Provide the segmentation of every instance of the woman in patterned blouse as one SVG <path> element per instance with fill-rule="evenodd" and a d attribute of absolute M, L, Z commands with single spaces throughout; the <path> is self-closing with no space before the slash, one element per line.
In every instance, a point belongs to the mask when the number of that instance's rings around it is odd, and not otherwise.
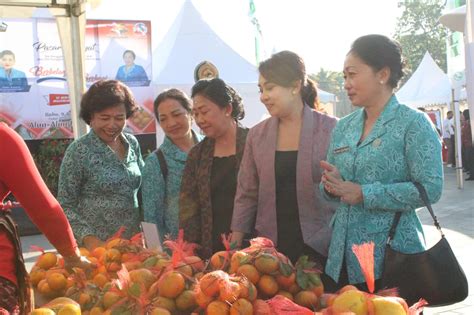
<path fill-rule="evenodd" d="M 363 288 L 365 280 L 356 257 L 352 250 L 353 244 L 374 243 L 375 280 L 381 279 L 385 246 L 390 228 L 396 212 L 402 213 L 392 244 L 393 249 L 406 253 L 415 253 L 425 250 L 425 245 L 422 226 L 415 209 L 424 205 L 413 182 L 418 182 L 425 188 L 431 203 L 437 202 L 441 196 L 443 181 L 441 154 L 441 144 L 436 130 L 425 114 L 421 112 L 399 103 L 393 92 L 403 74 L 401 51 L 399 44 L 382 35 L 367 35 L 356 40 L 346 57 L 344 65 L 345 88 L 352 103 L 360 109 L 340 120 L 334 130 L 328 151 L 327 162 L 322 160 L 321 165 L 325 170 L 322 179 L 321 190 L 326 197 L 340 202 L 332 221 L 333 230 L 327 263 L 325 269 L 326 273 L 341 286 L 348 283 L 355 284 Z M 376 287 L 380 287 L 380 281 L 376 281 Z"/>
<path fill-rule="evenodd" d="M 165 139 L 157 151 L 147 157 L 143 171 L 143 183 L 142 192 L 145 221 L 157 224 L 161 239 L 168 235 L 175 239 L 178 233 L 179 195 L 183 171 L 188 153 L 193 146 L 201 140 L 202 136 L 195 133 L 192 129 L 192 106 L 191 101 L 185 93 L 177 89 L 170 89 L 161 93 L 154 101 L 154 110 L 155 116 L 165 135 Z M 164 165 L 160 165 L 159 153 L 164 159 Z"/>
<path fill-rule="evenodd" d="M 229 233 L 237 182 L 237 176 L 244 149 L 248 129 L 241 127 L 238 121 L 244 118 L 244 112 L 242 100 L 235 90 L 219 78 L 199 80 L 192 88 L 193 110 L 196 122 L 206 136 L 201 142 L 191 149 L 184 169 L 181 187 L 179 206 L 179 226 L 184 229 L 185 238 L 189 241 L 200 244 L 199 254 L 207 259 L 213 252 L 224 249 L 221 240 L 221 233 Z"/>
<path fill-rule="evenodd" d="M 137 108 L 134 97 L 128 87 L 116 80 L 103 80 L 94 83 L 84 95 L 81 102 L 80 116 L 91 128 L 89 133 L 74 141 L 67 149 L 61 166 L 59 182 L 58 198 L 70 222 L 77 240 L 88 248 L 94 248 L 113 235 L 122 226 L 127 227 L 123 237 L 129 237 L 139 231 L 140 216 L 137 195 L 141 180 L 141 170 L 144 164 L 137 139 L 132 135 L 123 132 L 127 120 Z"/>

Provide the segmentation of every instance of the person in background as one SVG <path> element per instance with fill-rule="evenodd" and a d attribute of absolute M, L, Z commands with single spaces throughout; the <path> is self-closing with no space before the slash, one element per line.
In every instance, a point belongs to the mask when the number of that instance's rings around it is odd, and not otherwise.
<path fill-rule="evenodd" d="M 79 250 L 68 221 L 61 207 L 47 187 L 37 169 L 34 161 L 23 139 L 13 130 L 4 123 L 0 123 L 0 268 L 0 314 L 4 310 L 11 314 L 28 314 L 32 306 L 28 296 L 29 281 L 28 274 L 25 268 L 22 252 L 20 238 L 16 226 L 7 210 L 3 209 L 3 201 L 11 192 L 20 203 L 34 223 L 64 258 L 67 268 L 77 267 L 88 268 L 92 266 L 86 258 L 80 256 Z"/>
<path fill-rule="evenodd" d="M 259 64 L 259 78 L 260 100 L 266 107 L 271 116 L 251 129 L 247 138 L 245 152 L 239 174 L 232 224 L 232 240 L 240 244 L 245 234 L 254 232 L 259 236 L 270 238 L 274 243 L 279 251 L 286 255 L 294 262 L 302 255 L 308 255 L 319 264 L 319 269 L 324 269 L 331 232 L 328 224 L 335 210 L 319 193 L 319 185 L 322 173 L 319 162 L 326 157 L 331 132 L 336 123 L 336 118 L 317 112 L 317 90 L 314 82 L 307 77 L 304 62 L 296 53 L 282 50 Z"/>
<path fill-rule="evenodd" d="M 17 86 L 24 86 L 28 85 L 26 76 L 24 72 L 13 68 L 16 62 L 15 55 L 11 50 L 5 50 L 0 53 L 1 64 L 0 71 L 0 87 Z"/>
<path fill-rule="evenodd" d="M 320 188 L 324 196 L 330 200 L 338 201 L 339 205 L 332 221 L 333 232 L 325 272 L 341 287 L 349 283 L 366 290 L 365 280 L 358 261 L 352 250 L 352 245 L 374 242 L 374 266 L 376 291 L 380 288 L 385 248 L 389 231 L 396 212 L 402 212 L 400 220 L 392 245 L 395 250 L 405 253 L 416 253 L 425 250 L 423 229 L 415 210 L 424 204 L 413 182 L 419 182 L 426 190 L 431 203 L 437 202 L 441 196 L 443 185 L 443 172 L 441 156 L 441 143 L 433 124 L 425 114 L 399 103 L 393 92 L 403 74 L 403 65 L 400 47 L 398 43 L 382 35 L 367 35 L 359 38 L 353 43 L 344 63 L 345 88 L 352 104 L 360 109 L 341 119 L 334 129 L 328 151 L 327 161 L 320 161 L 324 171 Z"/>
<path fill-rule="evenodd" d="M 229 233 L 233 210 L 237 181 L 237 177 L 248 131 L 237 122 L 244 118 L 244 110 L 242 100 L 236 91 L 219 78 L 212 79 L 201 79 L 192 88 L 193 109 L 195 121 L 206 137 L 190 151 L 183 174 L 180 196 L 179 228 L 184 230 L 185 237 L 188 241 L 200 244 L 199 254 L 206 259 L 214 252 L 224 249 L 221 239 L 221 233 Z"/>
<path fill-rule="evenodd" d="M 129 82 L 133 81 L 137 82 L 144 81 L 148 81 L 148 77 L 143 67 L 139 65 L 135 64 L 136 54 L 131 50 L 125 50 L 123 54 L 123 58 L 124 64 L 118 70 L 115 79 L 124 82 Z"/>
<path fill-rule="evenodd" d="M 154 111 L 156 119 L 165 134 L 164 140 L 158 149 L 147 157 L 143 171 L 142 194 L 145 222 L 156 223 L 160 234 L 161 242 L 168 235 L 175 239 L 178 234 L 179 202 L 179 195 L 183 171 L 188 154 L 192 147 L 200 141 L 203 137 L 192 130 L 192 104 L 188 96 L 180 90 L 174 88 L 165 91 L 158 95 L 154 102 Z"/>
<path fill-rule="evenodd" d="M 455 164 L 454 157 L 455 159 L 454 152 L 454 130 L 453 117 L 453 113 L 452 111 L 448 111 L 446 115 L 446 119 L 443 122 L 443 131 L 442 133 L 443 137 L 443 141 L 447 148 L 448 157 L 447 160 L 447 167 L 453 167 Z"/>
<path fill-rule="evenodd" d="M 123 132 L 127 119 L 136 111 L 137 107 L 135 100 L 129 88 L 119 81 L 113 80 L 102 80 L 94 83 L 84 95 L 81 101 L 80 117 L 91 127 L 89 133 L 75 140 L 67 149 L 61 165 L 59 180 L 58 199 L 63 207 L 70 221 L 77 240 L 87 248 L 94 248 L 100 245 L 118 231 L 121 226 L 125 226 L 126 230 L 122 237 L 130 237 L 139 231 L 140 215 L 137 194 L 141 181 L 141 170 L 144 165 L 138 141 L 134 136 Z"/>
<path fill-rule="evenodd" d="M 469 109 L 467 109 L 462 112 L 462 116 L 463 120 L 461 124 L 461 136 L 462 150 L 463 164 L 468 176 L 467 180 L 474 180 L 474 153 L 471 130 Z"/>

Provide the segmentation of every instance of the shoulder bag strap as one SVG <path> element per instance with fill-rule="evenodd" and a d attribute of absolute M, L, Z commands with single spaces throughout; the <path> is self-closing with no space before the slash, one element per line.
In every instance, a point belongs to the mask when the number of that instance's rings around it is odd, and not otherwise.
<path fill-rule="evenodd" d="M 441 227 L 437 218 L 435 215 L 425 189 L 420 183 L 416 182 L 413 183 L 419 192 L 420 196 L 433 219 L 434 224 L 436 228 L 437 228 L 441 235 L 441 237 L 444 237 L 444 233 L 442 231 Z M 394 217 L 389 233 L 387 244 L 390 245 L 395 233 L 398 224 L 402 213 L 401 212 L 397 212 Z"/>
<path fill-rule="evenodd" d="M 166 182 L 168 174 L 168 169 L 166 161 L 162 150 L 161 149 L 157 149 L 159 150 L 156 150 L 156 154 L 159 161 L 160 165 L 161 172 L 164 178 L 165 182 Z"/>

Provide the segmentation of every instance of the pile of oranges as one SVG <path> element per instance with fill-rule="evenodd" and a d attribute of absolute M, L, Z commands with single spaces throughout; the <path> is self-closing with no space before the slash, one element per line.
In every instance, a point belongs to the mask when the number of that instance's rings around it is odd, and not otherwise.
<path fill-rule="evenodd" d="M 305 257 L 294 266 L 286 256 L 276 251 L 270 240 L 262 238 L 253 239 L 250 247 L 237 251 L 228 250 L 214 254 L 206 264 L 190 250 L 182 239 L 174 242 L 173 255 L 143 248 L 140 242 L 117 237 L 90 251 L 81 247 L 80 252 L 98 267 L 88 272 L 77 268 L 70 274 L 64 267 L 63 259 L 53 253 L 45 253 L 41 255 L 30 273 L 30 277 L 37 293 L 48 300 L 58 297 L 68 297 L 79 305 L 83 314 L 90 315 L 117 314 L 150 314 L 154 315 L 179 314 L 240 314 L 271 314 L 265 301 L 277 295 L 281 295 L 301 305 L 313 310 L 319 309 L 323 286 L 318 273 Z"/>
<path fill-rule="evenodd" d="M 277 295 L 282 295 L 302 306 L 315 310 L 319 307 L 318 299 L 323 294 L 324 288 L 319 275 L 319 271 L 314 268 L 314 263 L 310 262 L 306 256 L 301 257 L 294 267 L 291 262 L 286 256 L 276 250 L 271 240 L 259 237 L 251 240 L 251 246 L 247 248 L 237 251 L 221 251 L 216 253 L 211 257 L 210 264 L 213 269 L 223 270 L 233 275 L 247 279 L 257 290 L 259 299 L 269 299 Z"/>

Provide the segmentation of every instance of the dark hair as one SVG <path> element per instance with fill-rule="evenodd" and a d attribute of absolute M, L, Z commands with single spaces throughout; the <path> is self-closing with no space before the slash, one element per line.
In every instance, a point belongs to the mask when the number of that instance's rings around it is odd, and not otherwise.
<path fill-rule="evenodd" d="M 245 117 L 245 113 L 242 99 L 238 93 L 231 87 L 225 83 L 222 79 L 216 78 L 210 79 L 202 79 L 195 83 L 192 89 L 191 97 L 195 97 L 197 95 L 201 95 L 205 97 L 222 108 L 226 108 L 230 103 L 232 107 L 231 116 L 236 120 L 240 120 Z"/>
<path fill-rule="evenodd" d="M 15 58 L 15 54 L 10 50 L 3 50 L 0 54 L 0 58 L 3 58 L 3 56 L 8 55 L 14 56 L 13 57 L 13 59 L 17 59 Z"/>
<path fill-rule="evenodd" d="M 302 88 L 301 89 L 301 96 L 305 104 L 312 108 L 317 109 L 319 104 L 316 85 L 315 82 L 310 79 L 306 76 L 306 68 L 303 59 L 295 53 L 290 51 L 282 51 L 272 55 L 269 59 L 265 60 L 259 64 L 259 73 L 268 81 L 284 87 L 292 87 L 295 81 L 301 81 Z"/>
<path fill-rule="evenodd" d="M 129 88 L 121 82 L 116 80 L 101 80 L 94 83 L 83 96 L 81 100 L 79 116 L 89 125 L 93 114 L 108 108 L 123 104 L 126 110 L 126 118 L 129 118 L 138 108 L 135 100 Z"/>
<path fill-rule="evenodd" d="M 464 117 L 466 120 L 470 120 L 470 114 L 469 109 L 465 109 L 462 113 Z"/>
<path fill-rule="evenodd" d="M 136 59 L 136 53 L 135 55 L 134 51 L 130 50 L 125 50 L 122 56 L 123 59 L 127 53 L 130 53 L 133 57 L 133 59 Z"/>
<path fill-rule="evenodd" d="M 178 89 L 174 88 L 173 88 L 166 90 L 159 94 L 155 100 L 154 103 L 154 113 L 157 120 L 159 123 L 159 115 L 158 111 L 159 105 L 163 102 L 168 99 L 172 99 L 178 101 L 183 108 L 189 113 L 193 112 L 192 111 L 192 106 L 190 98 L 182 91 Z"/>
<path fill-rule="evenodd" d="M 402 58 L 402 48 L 398 42 L 382 35 L 374 34 L 373 34 L 360 37 L 354 41 L 348 54 L 354 54 L 364 61 L 365 63 L 376 71 L 378 71 L 385 67 L 390 68 L 390 76 L 388 83 L 392 88 L 396 88 L 400 80 L 404 75 L 403 70 L 405 63 Z"/>

